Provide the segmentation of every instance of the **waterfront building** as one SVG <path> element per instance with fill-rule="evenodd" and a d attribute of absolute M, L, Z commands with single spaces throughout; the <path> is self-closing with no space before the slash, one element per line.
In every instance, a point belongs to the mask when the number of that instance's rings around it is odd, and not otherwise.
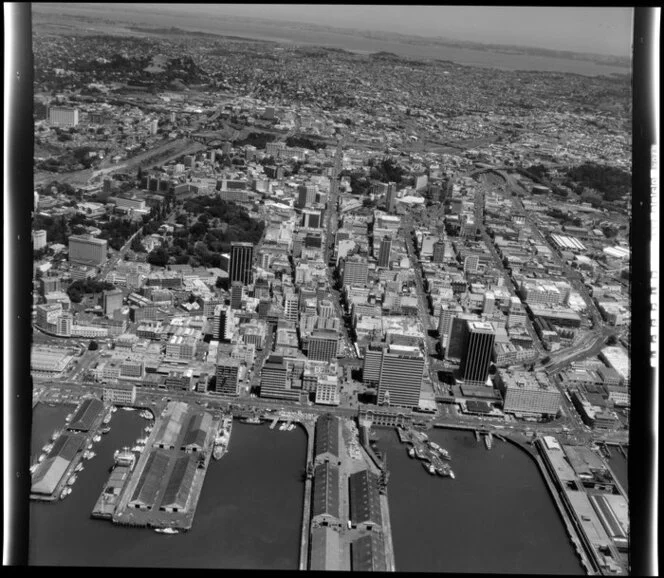
<path fill-rule="evenodd" d="M 90 235 L 71 235 L 68 240 L 69 244 L 69 262 L 85 265 L 92 265 L 97 266 L 103 264 L 107 258 L 107 248 L 108 244 L 107 240 L 95 238 Z"/>
<path fill-rule="evenodd" d="M 49 123 L 53 125 L 67 127 L 73 127 L 78 125 L 79 121 L 79 112 L 78 108 L 63 107 L 55 106 L 48 106 L 48 115 Z"/>
<path fill-rule="evenodd" d="M 102 294 L 103 311 L 105 315 L 110 317 L 113 313 L 115 311 L 122 308 L 123 302 L 123 294 L 122 290 L 118 289 L 114 289 L 112 290 L 104 290 Z"/>
<path fill-rule="evenodd" d="M 340 466 L 339 454 L 341 426 L 339 418 L 330 414 L 326 414 L 319 417 L 315 424 L 314 447 L 314 458 L 316 463 L 329 462 Z"/>
<path fill-rule="evenodd" d="M 496 384 L 504 399 L 503 412 L 529 416 L 554 416 L 558 413 L 562 400 L 562 396 L 560 392 L 549 380 L 544 372 L 506 371 L 498 371 L 496 378 Z"/>
<path fill-rule="evenodd" d="M 73 360 L 73 356 L 70 350 L 65 348 L 45 346 L 33 346 L 31 349 L 31 372 L 37 376 L 56 376 L 62 373 Z"/>
<path fill-rule="evenodd" d="M 492 325 L 487 322 L 468 321 L 467 324 L 467 333 L 465 341 L 465 352 L 461 364 L 461 372 L 464 382 L 471 384 L 483 385 L 487 381 L 495 337 L 495 332 Z"/>
<path fill-rule="evenodd" d="M 387 571 L 385 556 L 385 547 L 383 535 L 377 532 L 372 532 L 355 540 L 351 544 L 351 570 L 360 572 Z"/>
<path fill-rule="evenodd" d="M 192 390 L 193 376 L 193 368 L 188 368 L 183 370 L 169 370 L 168 375 L 164 376 L 164 386 L 169 389 L 176 389 L 186 391 Z"/>
<path fill-rule="evenodd" d="M 316 465 L 314 471 L 312 499 L 312 524 L 317 526 L 322 525 L 334 527 L 339 527 L 341 515 L 340 510 L 340 474 L 338 465 L 328 462 L 324 462 Z"/>
<path fill-rule="evenodd" d="M 388 237 L 384 237 L 381 242 L 380 247 L 379 253 L 378 266 L 382 268 L 389 268 L 390 262 L 390 257 L 392 244 L 392 240 Z"/>
<path fill-rule="evenodd" d="M 58 438 L 53 444 L 53 447 L 46 457 L 38 466 L 32 476 L 31 493 L 42 495 L 52 495 L 73 461 L 79 451 L 83 449 L 84 437 L 63 433 Z"/>
<path fill-rule="evenodd" d="M 33 250 L 37 251 L 47 246 L 47 234 L 46 230 L 32 230 L 32 236 Z"/>
<path fill-rule="evenodd" d="M 315 403 L 321 405 L 329 405 L 338 406 L 340 402 L 339 382 L 336 375 L 332 376 L 328 375 L 329 376 L 319 376 L 316 381 L 315 392 Z"/>
<path fill-rule="evenodd" d="M 114 405 L 134 405 L 136 397 L 136 386 L 127 384 L 118 384 L 111 385 L 103 385 L 102 398 L 104 401 Z"/>
<path fill-rule="evenodd" d="M 349 484 L 350 502 L 350 520 L 353 528 L 359 528 L 363 530 L 382 529 L 382 519 L 378 476 L 366 469 L 350 475 L 348 480 Z"/>
<path fill-rule="evenodd" d="M 389 350 L 382 353 L 381 367 L 378 388 L 378 404 L 408 407 L 417 407 L 419 403 L 424 367 L 424 358 L 419 348 L 410 346 L 390 345 Z"/>
<path fill-rule="evenodd" d="M 311 529 L 310 551 L 309 558 L 309 570 L 329 571 L 344 570 L 341 561 L 341 554 L 340 533 L 338 528 L 326 526 L 316 526 Z"/>
<path fill-rule="evenodd" d="M 96 398 L 85 398 L 79 405 L 67 427 L 67 430 L 85 432 L 89 431 L 104 408 L 102 401 Z"/>
<path fill-rule="evenodd" d="M 238 378 L 240 366 L 240 361 L 220 352 L 217 358 L 216 365 L 216 379 L 214 391 L 221 394 L 236 396 L 239 394 L 239 380 Z"/>
<path fill-rule="evenodd" d="M 231 246 L 229 278 L 230 282 L 239 281 L 246 285 L 252 284 L 253 280 L 252 270 L 254 245 L 250 243 L 233 242 Z"/>
<path fill-rule="evenodd" d="M 339 335 L 337 331 L 326 329 L 318 329 L 313 332 L 309 338 L 308 358 L 312 360 L 324 361 L 329 362 L 336 359 L 339 341 Z"/>

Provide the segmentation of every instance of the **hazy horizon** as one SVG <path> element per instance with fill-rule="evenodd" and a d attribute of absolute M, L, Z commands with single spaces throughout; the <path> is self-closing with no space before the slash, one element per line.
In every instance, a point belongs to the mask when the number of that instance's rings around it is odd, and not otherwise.
<path fill-rule="evenodd" d="M 387 32 L 426 37 L 438 37 L 450 40 L 494 44 L 512 45 L 595 54 L 609 56 L 631 57 L 633 8 L 610 8 L 471 6 L 318 5 L 271 4 L 114 4 L 115 8 L 141 12 L 158 8 L 161 13 L 190 15 L 197 10 L 202 16 L 257 18 L 285 23 L 289 22 L 375 32 Z"/>

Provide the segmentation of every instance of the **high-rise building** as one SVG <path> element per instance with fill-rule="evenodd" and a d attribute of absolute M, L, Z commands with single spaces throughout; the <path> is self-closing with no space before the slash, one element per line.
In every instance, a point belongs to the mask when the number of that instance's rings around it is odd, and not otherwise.
<path fill-rule="evenodd" d="M 343 285 L 366 285 L 368 277 L 368 265 L 367 261 L 361 258 L 352 258 L 344 260 L 343 281 Z"/>
<path fill-rule="evenodd" d="M 390 345 L 388 352 L 383 352 L 382 356 L 378 392 L 378 403 L 407 407 L 417 407 L 419 403 L 424 367 L 424 358 L 418 347 Z"/>
<path fill-rule="evenodd" d="M 316 199 L 317 189 L 316 185 L 310 184 L 303 184 L 298 187 L 298 206 L 302 208 L 310 206 L 314 203 Z"/>
<path fill-rule="evenodd" d="M 387 345 L 383 343 L 373 342 L 367 346 L 364 357 L 362 378 L 364 383 L 373 383 L 377 384 L 380 380 L 380 372 L 382 361 L 383 352 Z"/>
<path fill-rule="evenodd" d="M 467 321 L 466 345 L 460 368 L 463 379 L 466 383 L 482 385 L 486 383 L 488 376 L 488 372 L 492 354 L 495 337 L 495 332 L 492 325 L 486 322 L 471 321 Z"/>
<path fill-rule="evenodd" d="M 520 299 L 516 296 L 512 296 L 510 299 L 510 303 L 508 313 L 507 327 L 510 328 L 518 326 L 526 326 L 527 322 L 527 317 L 526 312 Z"/>
<path fill-rule="evenodd" d="M 246 285 L 252 284 L 253 280 L 252 270 L 253 254 L 254 246 L 250 243 L 236 242 L 231 244 L 231 250 L 229 278 L 230 282 L 239 281 Z"/>
<path fill-rule="evenodd" d="M 102 295 L 103 309 L 104 315 L 111 316 L 113 313 L 115 311 L 122 308 L 123 300 L 123 293 L 121 289 L 115 289 L 111 290 L 105 290 Z"/>
<path fill-rule="evenodd" d="M 323 319 L 325 319 L 333 317 L 335 313 L 334 305 L 332 301 L 327 299 L 323 299 L 318 302 L 318 316 Z"/>
<path fill-rule="evenodd" d="M 484 294 L 483 313 L 489 315 L 493 314 L 495 307 L 495 295 L 493 291 L 489 291 Z"/>
<path fill-rule="evenodd" d="M 314 330 L 309 339 L 309 343 L 308 358 L 312 360 L 331 362 L 336 359 L 339 340 L 339 333 L 333 330 L 324 329 Z"/>
<path fill-rule="evenodd" d="M 46 230 L 34 230 L 32 232 L 33 250 L 37 251 L 43 248 L 47 245 L 47 234 Z"/>
<path fill-rule="evenodd" d="M 298 319 L 299 309 L 299 295 L 295 293 L 292 293 L 285 296 L 284 301 L 284 318 L 287 320 L 292 321 L 297 323 Z"/>
<path fill-rule="evenodd" d="M 300 394 L 299 390 L 292 390 L 288 388 L 288 377 L 287 368 L 282 357 L 273 355 L 268 358 L 261 371 L 261 377 L 260 396 L 267 398 L 288 399 L 299 400 Z"/>
<path fill-rule="evenodd" d="M 234 281 L 231 285 L 230 297 L 231 309 L 241 309 L 242 304 L 243 290 L 244 284 L 240 281 Z"/>
<path fill-rule="evenodd" d="M 379 253 L 378 266 L 382 268 L 389 268 L 390 262 L 390 257 L 392 244 L 392 240 L 388 237 L 384 237 L 381 242 L 380 247 Z"/>
<path fill-rule="evenodd" d="M 86 265 L 101 265 L 107 260 L 107 240 L 93 237 L 89 235 L 71 235 L 69 238 L 69 262 Z"/>
<path fill-rule="evenodd" d="M 218 393 L 229 395 L 239 395 L 239 382 L 238 377 L 240 365 L 240 361 L 232 358 L 224 353 L 220 353 L 217 358 L 216 365 L 216 381 L 214 391 Z"/>
<path fill-rule="evenodd" d="M 79 122 L 79 111 L 77 108 L 59 107 L 49 107 L 48 112 L 49 123 L 53 125 L 70 127 L 73 126 L 77 126 Z"/>
<path fill-rule="evenodd" d="M 443 263 L 444 261 L 445 249 L 445 245 L 444 241 L 440 240 L 435 242 L 433 246 L 433 252 L 432 261 L 435 263 Z"/>
<path fill-rule="evenodd" d="M 322 214 L 320 210 L 312 209 L 302 209 L 302 226 L 306 228 L 321 228 L 323 224 Z"/>
<path fill-rule="evenodd" d="M 395 211 L 396 205 L 396 182 L 391 182 L 387 184 L 386 201 L 385 205 L 386 207 L 386 212 L 391 213 Z"/>

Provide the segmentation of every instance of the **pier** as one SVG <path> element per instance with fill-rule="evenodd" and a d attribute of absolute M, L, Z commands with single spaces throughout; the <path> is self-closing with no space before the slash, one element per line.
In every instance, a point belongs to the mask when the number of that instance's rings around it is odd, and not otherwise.
<path fill-rule="evenodd" d="M 279 417 L 278 416 L 274 418 L 270 426 L 268 427 L 272 430 L 273 430 L 279 421 Z"/>

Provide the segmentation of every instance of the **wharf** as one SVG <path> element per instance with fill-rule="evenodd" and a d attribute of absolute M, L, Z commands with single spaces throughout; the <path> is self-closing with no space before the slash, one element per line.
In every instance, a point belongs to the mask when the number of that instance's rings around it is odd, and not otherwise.
<path fill-rule="evenodd" d="M 117 506 L 112 517 L 113 523 L 122 525 L 157 528 L 169 528 L 187 530 L 192 526 L 205 475 L 211 458 L 215 434 L 219 427 L 220 415 L 214 415 L 206 434 L 202 449 L 198 451 L 184 451 L 173 441 L 170 449 L 157 449 L 158 435 L 167 435 L 162 432 L 162 423 L 165 418 L 170 420 L 179 407 L 186 406 L 184 411 L 188 416 L 192 406 L 179 403 L 169 403 L 171 415 L 164 417 L 163 413 L 157 417 L 146 444 L 146 451 L 142 452 L 134 469 L 117 500 Z M 178 482 L 183 485 L 179 488 L 176 506 L 158 507 L 165 495 L 173 475 L 177 475 L 178 460 L 186 456 L 199 460 L 190 476 L 183 475 Z M 150 503 L 144 503 L 142 498 L 129 505 L 140 482 L 143 489 L 148 488 Z M 150 460 L 156 450 L 158 459 L 162 461 L 162 470 L 155 480 L 153 472 L 145 472 L 146 466 L 155 467 L 156 460 Z M 173 425 L 172 420 L 166 429 L 167 433 Z M 187 423 L 185 416 L 181 416 L 183 423 Z M 196 414 L 202 410 L 193 410 Z"/>
<path fill-rule="evenodd" d="M 93 518 L 112 519 L 115 512 L 119 497 L 126 482 L 131 474 L 131 467 L 116 465 L 113 469 L 110 476 L 103 489 L 95 505 L 91 514 Z"/>
<path fill-rule="evenodd" d="M 309 542 L 312 510 L 311 505 L 313 486 L 313 478 L 307 475 L 305 479 L 304 497 L 302 525 L 300 546 L 299 565 L 299 570 L 307 570 L 309 566 Z M 307 447 L 306 464 L 313 463 L 314 457 L 314 436 L 315 418 L 303 421 L 302 424 L 307 434 Z"/>
<path fill-rule="evenodd" d="M 278 416 L 274 418 L 270 426 L 269 425 L 269 429 L 273 430 L 277 424 L 279 420 L 279 418 Z"/>

